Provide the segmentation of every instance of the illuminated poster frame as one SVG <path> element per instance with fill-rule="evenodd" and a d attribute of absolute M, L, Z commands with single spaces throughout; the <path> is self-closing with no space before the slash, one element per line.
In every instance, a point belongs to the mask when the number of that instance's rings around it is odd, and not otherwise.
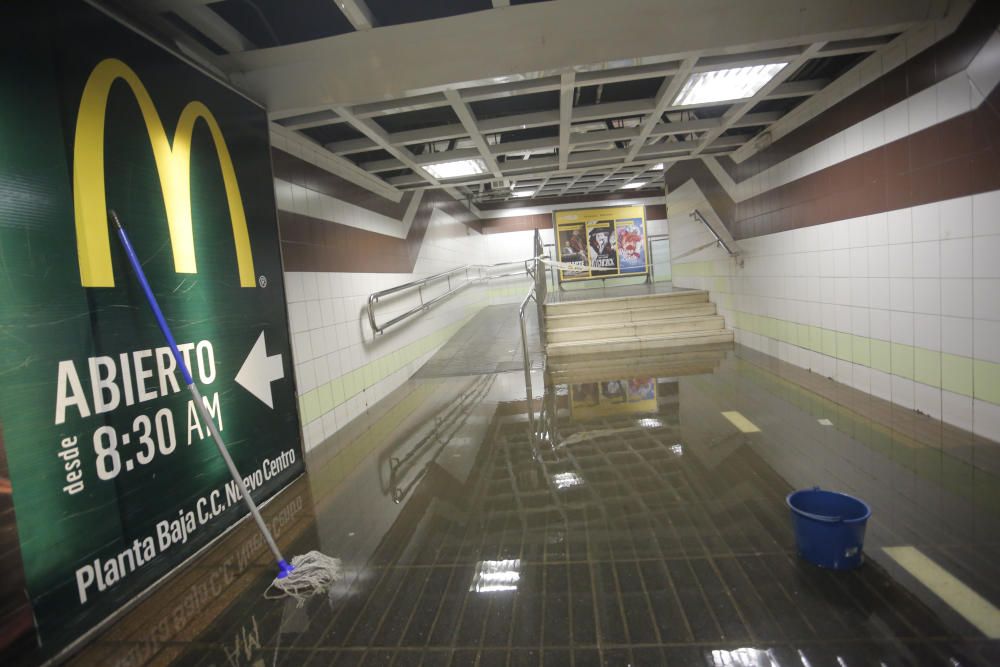
<path fill-rule="evenodd" d="M 645 209 L 643 205 L 562 210 L 553 212 L 554 237 L 559 261 L 580 266 L 580 271 L 559 269 L 559 282 L 574 282 L 584 280 L 639 276 L 648 276 L 649 270 Z"/>

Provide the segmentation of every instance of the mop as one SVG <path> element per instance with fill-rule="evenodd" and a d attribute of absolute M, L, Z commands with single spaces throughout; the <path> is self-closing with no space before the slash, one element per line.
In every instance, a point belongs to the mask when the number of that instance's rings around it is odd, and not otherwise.
<path fill-rule="evenodd" d="M 313 595 L 326 591 L 341 575 L 341 561 L 316 551 L 312 551 L 293 557 L 290 563 L 285 560 L 263 519 L 228 451 L 219 431 L 187 367 L 147 280 L 139 260 L 117 215 L 113 210 L 109 210 L 109 218 L 115 229 L 131 265 L 175 359 L 184 381 L 193 397 L 201 418 L 207 425 L 220 454 L 228 467 L 229 472 L 275 559 L 278 567 L 278 574 L 265 593 L 265 597 L 273 598 L 287 595 L 297 600 L 300 606 Z"/>

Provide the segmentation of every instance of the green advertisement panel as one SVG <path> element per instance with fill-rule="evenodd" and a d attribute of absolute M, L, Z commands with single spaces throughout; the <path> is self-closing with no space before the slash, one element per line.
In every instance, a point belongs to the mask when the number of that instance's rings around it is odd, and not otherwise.
<path fill-rule="evenodd" d="M 245 513 L 234 484 L 191 400 L 107 219 L 108 207 L 118 212 L 195 379 L 255 499 L 262 502 L 303 471 L 293 383 L 265 110 L 84 2 L 13 2 L 0 5 L 0 27 L 5 47 L 0 55 L 0 428 L 9 474 L 19 547 L 38 638 L 45 649 L 56 650 L 117 609 L 231 525 Z"/>

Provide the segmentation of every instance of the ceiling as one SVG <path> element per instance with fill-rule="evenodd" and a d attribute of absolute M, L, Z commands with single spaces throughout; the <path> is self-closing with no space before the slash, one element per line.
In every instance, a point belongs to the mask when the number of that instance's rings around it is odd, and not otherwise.
<path fill-rule="evenodd" d="M 885 11 L 853 0 L 772 0 L 773 9 L 802 13 L 794 23 L 732 12 L 760 12 L 761 1 L 729 4 L 721 14 L 717 2 L 687 3 L 690 29 L 660 13 L 683 6 L 686 0 L 599 2 L 595 0 L 491 0 L 119 0 L 119 6 L 267 105 L 273 122 L 318 144 L 353 168 L 374 176 L 397 190 L 443 187 L 465 199 L 484 204 L 518 198 L 538 200 L 604 194 L 623 189 L 636 196 L 659 187 L 661 169 L 679 160 L 732 153 L 765 134 L 771 125 L 874 54 L 890 47 L 903 31 L 943 15 L 940 1 L 884 0 Z M 751 98 L 679 107 L 674 100 L 693 73 L 768 63 L 788 63 Z M 474 160 L 486 173 L 453 179 L 433 176 L 427 165 L 455 160 Z M 609 37 L 588 47 L 586 38 L 605 25 Z M 636 41 L 617 47 L 619 30 L 633 30 Z M 643 30 L 650 20 L 664 21 L 663 30 Z M 456 63 L 456 41 L 466 44 Z M 723 16 L 737 26 L 718 23 Z"/>

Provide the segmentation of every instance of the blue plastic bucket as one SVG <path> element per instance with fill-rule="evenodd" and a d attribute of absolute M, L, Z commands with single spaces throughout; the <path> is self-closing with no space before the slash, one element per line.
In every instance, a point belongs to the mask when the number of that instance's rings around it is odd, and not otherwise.
<path fill-rule="evenodd" d="M 821 567 L 836 570 L 849 570 L 860 566 L 864 560 L 862 550 L 866 524 L 872 512 L 867 504 L 851 496 L 814 487 L 813 489 L 795 491 L 787 496 L 786 501 L 791 510 L 798 552 L 803 558 Z"/>

